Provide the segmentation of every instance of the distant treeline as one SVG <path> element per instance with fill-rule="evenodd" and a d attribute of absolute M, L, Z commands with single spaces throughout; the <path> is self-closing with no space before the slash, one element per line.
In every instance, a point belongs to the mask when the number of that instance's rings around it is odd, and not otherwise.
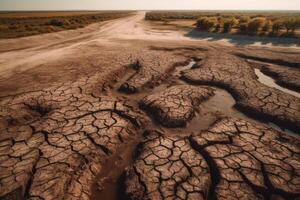
<path fill-rule="evenodd" d="M 22 14 L 24 16 L 18 16 L 18 13 L 11 13 L 11 17 L 9 13 L 4 13 L 0 15 L 0 38 L 11 38 L 20 37 L 39 34 L 44 33 L 55 32 L 63 30 L 67 30 L 81 28 L 89 24 L 108 20 L 126 16 L 130 14 L 130 12 L 113 11 L 109 12 L 100 12 L 96 13 L 86 12 L 86 14 L 82 13 L 74 12 L 72 15 L 72 12 L 62 13 L 64 12 L 59 12 L 56 14 L 53 12 L 28 13 Z"/>
<path fill-rule="evenodd" d="M 265 13 L 243 13 L 239 12 L 229 13 L 220 13 L 206 12 L 202 13 L 196 12 L 148 12 L 146 15 L 146 20 L 154 20 L 163 21 L 183 19 L 188 19 L 195 20 L 195 26 L 201 30 L 216 32 L 237 32 L 245 34 L 266 35 L 273 35 L 277 36 L 281 35 L 288 36 L 293 36 L 297 35 L 296 31 L 300 29 L 300 13 L 273 13 L 269 12 Z"/>

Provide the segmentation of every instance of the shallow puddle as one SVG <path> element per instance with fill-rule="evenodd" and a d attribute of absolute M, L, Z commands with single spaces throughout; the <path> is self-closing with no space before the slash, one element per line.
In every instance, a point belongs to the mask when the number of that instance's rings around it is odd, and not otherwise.
<path fill-rule="evenodd" d="M 286 88 L 282 87 L 277 84 L 276 83 L 274 79 L 269 76 L 266 75 L 262 73 L 259 69 L 255 68 L 254 71 L 255 69 L 255 74 L 257 75 L 258 79 L 258 81 L 270 87 L 272 87 L 282 91 L 286 93 L 290 94 L 299 98 L 300 98 L 300 93 L 296 92 L 297 91 L 290 90 Z"/>
<path fill-rule="evenodd" d="M 207 112 L 219 113 L 230 117 L 234 117 L 243 119 L 247 120 L 251 120 L 250 118 L 245 115 L 234 108 L 234 106 L 236 103 L 235 99 L 234 99 L 230 93 L 225 90 L 217 88 L 213 88 L 215 89 L 215 95 L 201 105 L 201 109 L 206 111 Z"/>
<path fill-rule="evenodd" d="M 196 64 L 195 60 L 192 59 L 189 63 L 188 65 L 182 66 L 177 66 L 173 72 L 172 75 L 177 78 L 179 78 L 181 76 L 182 72 L 186 71 L 184 70 L 188 70 L 190 69 Z"/>
<path fill-rule="evenodd" d="M 253 121 L 253 122 L 257 122 L 256 120 L 251 118 L 234 108 L 234 106 L 236 103 L 235 99 L 234 99 L 230 93 L 225 90 L 217 88 L 215 88 L 215 95 L 212 97 L 207 101 L 202 104 L 200 108 L 205 111 L 209 113 L 216 113 L 216 112 L 226 116 L 231 117 L 240 118 L 250 122 Z M 283 128 L 271 122 L 266 122 L 266 124 L 270 126 L 274 129 L 288 134 L 297 137 L 299 137 L 300 134 L 298 134 L 288 129 Z M 197 127 L 198 125 L 199 127 L 200 123 L 199 124 L 195 123 Z"/>
<path fill-rule="evenodd" d="M 249 118 L 245 115 L 237 110 L 233 106 L 235 105 L 235 101 L 231 94 L 224 90 L 218 88 L 214 88 L 215 90 L 215 95 L 211 97 L 206 101 L 201 103 L 193 119 L 189 122 L 185 128 L 162 128 L 166 134 L 167 133 L 172 134 L 189 135 L 192 133 L 198 133 L 204 130 L 209 129 L 212 124 L 221 116 L 228 116 L 232 117 L 241 118 L 249 121 L 253 120 Z"/>

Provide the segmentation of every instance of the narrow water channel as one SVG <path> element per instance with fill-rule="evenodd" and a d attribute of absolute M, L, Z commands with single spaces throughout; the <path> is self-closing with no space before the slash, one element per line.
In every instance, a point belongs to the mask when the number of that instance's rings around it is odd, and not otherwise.
<path fill-rule="evenodd" d="M 233 117 L 243 119 L 250 122 L 256 122 L 257 124 L 257 120 L 254 119 L 247 116 L 243 113 L 234 108 L 236 102 L 235 100 L 230 93 L 225 90 L 217 88 L 213 88 L 215 89 L 215 95 L 201 105 L 200 108 L 207 113 L 219 113 L 226 116 L 231 117 Z M 283 128 L 274 123 L 270 122 L 265 123 L 270 126 L 274 129 L 296 137 L 299 137 L 300 134 L 298 134 L 288 129 Z M 198 121 L 200 121 L 199 118 Z"/>
<path fill-rule="evenodd" d="M 184 71 L 187 70 L 191 69 L 196 63 L 194 59 L 190 59 L 192 60 L 189 62 L 190 63 L 184 66 L 180 66 L 176 67 L 172 74 L 173 76 L 174 77 L 179 78 Z"/>
<path fill-rule="evenodd" d="M 255 74 L 257 75 L 258 79 L 258 81 L 270 87 L 272 87 L 282 91 L 283 92 L 290 94 L 296 97 L 300 98 L 300 93 L 297 92 L 280 86 L 277 84 L 276 83 L 274 79 L 269 76 L 268 76 L 263 73 L 259 69 L 255 68 L 254 71 L 255 69 Z"/>

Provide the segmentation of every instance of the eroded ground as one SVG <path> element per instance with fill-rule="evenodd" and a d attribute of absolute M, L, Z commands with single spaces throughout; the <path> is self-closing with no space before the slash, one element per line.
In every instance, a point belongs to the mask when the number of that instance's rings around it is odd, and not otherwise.
<path fill-rule="evenodd" d="M 6 51 L 2 45 L 1 65 L 0 134 L 0 199 L 197 199 L 300 199 L 300 194 L 300 99 L 261 80 L 255 72 L 259 69 L 282 87 L 288 88 L 298 94 L 300 57 L 298 49 L 289 49 L 253 47 L 236 47 L 206 42 L 176 41 L 153 41 L 118 39 L 101 39 L 107 32 L 107 26 L 95 35 L 90 34 L 77 38 L 75 44 L 68 40 L 63 45 L 59 43 L 44 47 L 31 47 L 25 50 Z M 21 38 L 18 48 L 28 48 Z M 1 42 L 9 46 L 13 41 Z M 114 24 L 119 26 L 123 20 Z M 133 27 L 139 30 L 139 26 Z"/>

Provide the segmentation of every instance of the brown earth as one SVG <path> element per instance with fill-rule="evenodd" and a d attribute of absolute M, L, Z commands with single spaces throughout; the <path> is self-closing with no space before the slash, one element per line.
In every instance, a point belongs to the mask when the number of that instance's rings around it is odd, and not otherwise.
<path fill-rule="evenodd" d="M 299 98 L 295 97 L 272 88 L 270 88 L 258 81 L 252 67 L 250 66 L 244 61 L 232 55 L 226 53 L 216 52 L 212 50 L 208 55 L 204 63 L 200 68 L 192 70 L 184 74 L 182 78 L 187 81 L 196 84 L 205 84 L 218 86 L 230 91 L 237 101 L 236 107 L 249 115 L 259 115 L 261 119 L 269 119 L 283 126 L 287 126 L 296 131 L 300 129 L 300 105 Z"/>
<path fill-rule="evenodd" d="M 187 122 L 194 117 L 195 111 L 201 102 L 206 100 L 213 95 L 213 90 L 210 88 L 205 88 L 183 85 L 179 85 L 177 86 L 173 86 L 157 94 L 147 96 L 141 100 L 140 106 L 146 110 L 151 115 L 163 125 L 167 127 L 182 127 L 186 126 Z"/>
<path fill-rule="evenodd" d="M 273 64 L 262 62 L 250 60 L 246 60 L 253 65 L 253 67 L 260 69 L 265 74 L 274 78 L 275 79 L 277 84 L 295 91 L 300 92 L 300 81 L 298 77 L 300 74 L 300 68 L 299 68 L 284 66 Z"/>
<path fill-rule="evenodd" d="M 258 81 L 254 68 L 263 68 L 256 63 L 262 62 L 280 76 L 269 75 L 276 80 L 282 80 L 289 84 L 298 84 L 282 77 L 296 78 L 300 61 L 300 51 L 296 48 L 251 46 L 237 47 L 227 43 L 192 40 L 186 38 L 177 31 L 157 32 L 142 22 L 144 12 L 137 15 L 111 21 L 105 24 L 95 24 L 80 30 L 63 32 L 9 40 L 0 40 L 0 199 L 7 199 L 203 199 L 300 199 L 300 174 L 299 139 L 300 99 Z M 216 96 L 221 99 L 217 110 L 209 106 Z M 221 93 L 222 89 L 228 91 L 231 98 Z M 235 107 L 226 108 L 232 101 Z M 237 113 L 233 118 L 229 109 Z"/>
<path fill-rule="evenodd" d="M 258 124 L 249 123 L 243 120 L 233 119 L 224 119 L 217 122 L 208 130 L 188 137 L 176 136 L 167 136 L 162 133 L 156 131 L 146 132 L 146 138 L 142 143 L 139 154 L 131 167 L 127 170 L 126 191 L 130 199 L 295 199 L 299 198 L 300 193 L 299 182 L 299 172 L 300 168 L 299 157 L 299 141 L 294 141 L 294 138 L 284 135 L 265 126 Z"/>

